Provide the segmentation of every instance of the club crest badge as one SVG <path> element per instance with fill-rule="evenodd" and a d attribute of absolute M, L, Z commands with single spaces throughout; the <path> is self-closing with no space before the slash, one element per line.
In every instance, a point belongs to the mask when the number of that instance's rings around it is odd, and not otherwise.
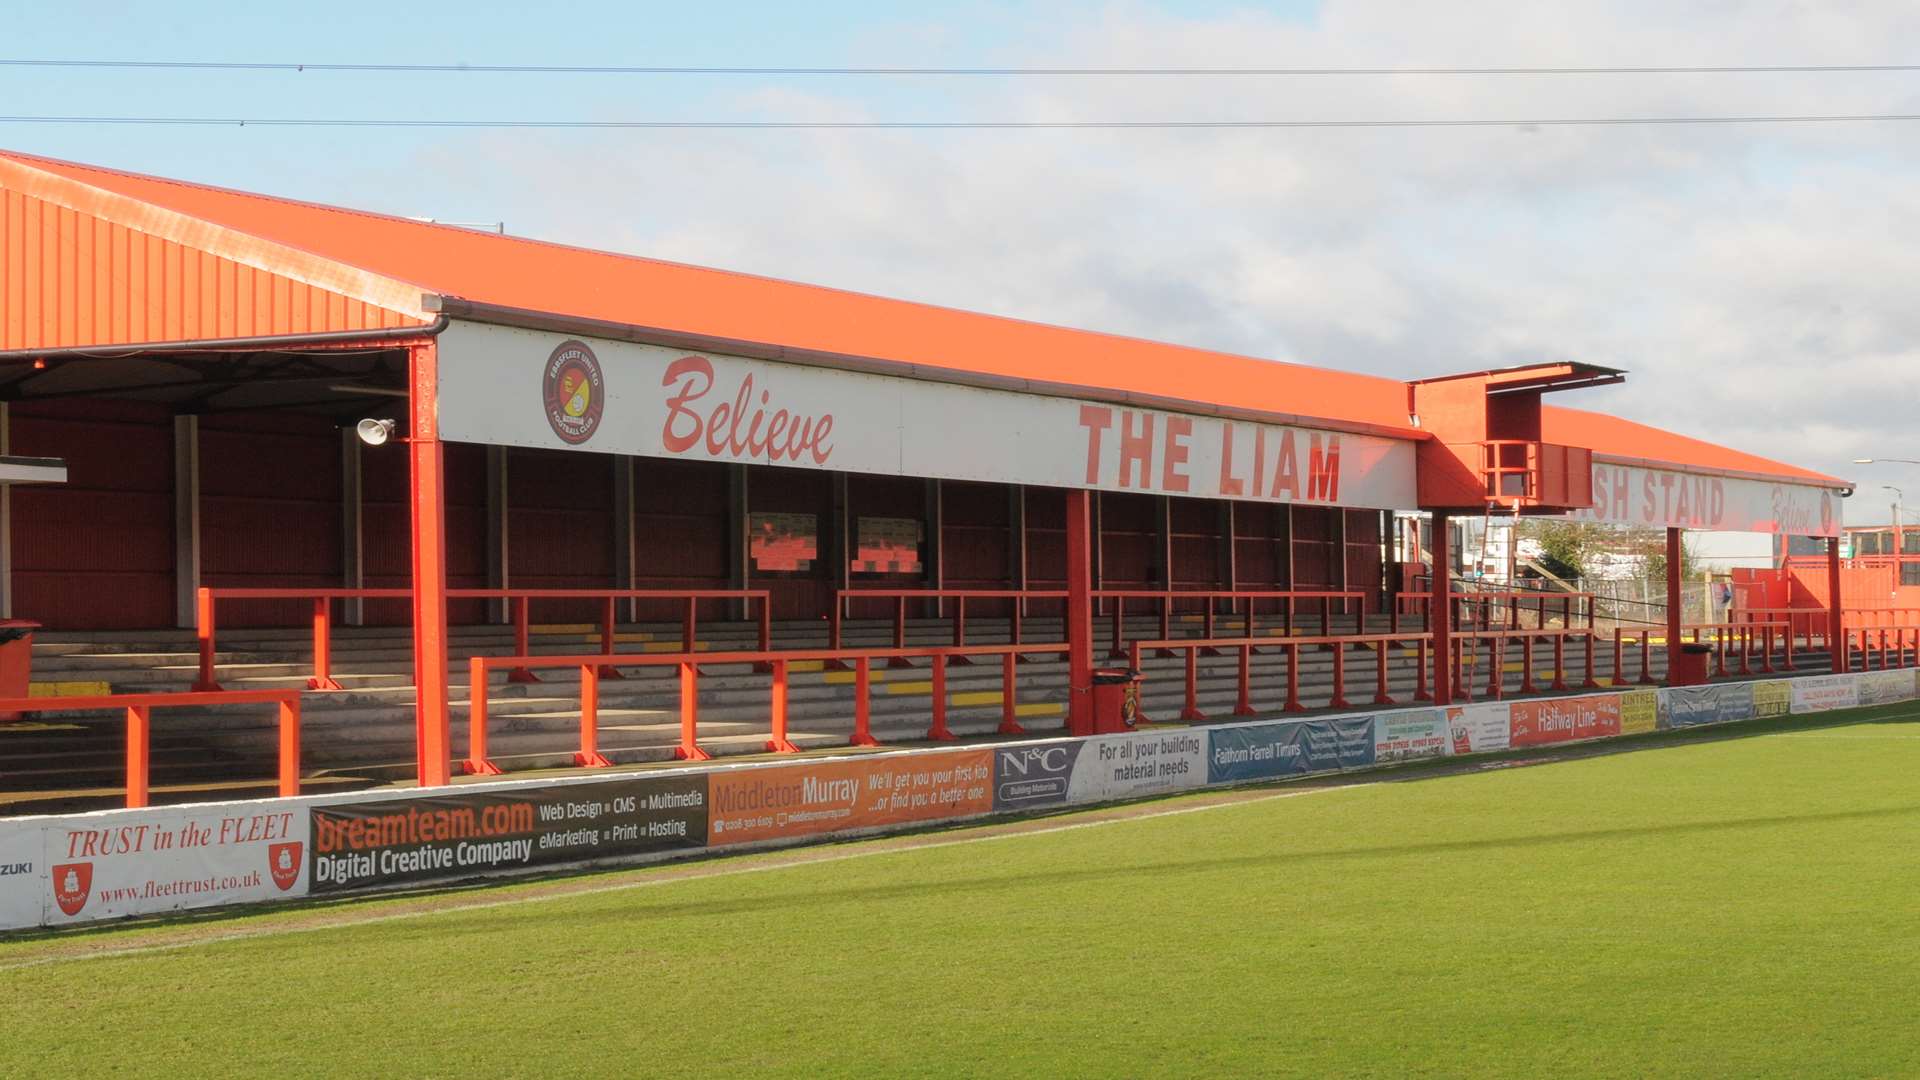
<path fill-rule="evenodd" d="M 579 445 L 589 441 L 599 425 L 605 404 L 605 390 L 602 369 L 593 351 L 579 340 L 566 340 L 553 351 L 543 369 L 543 403 L 547 419 L 554 433 L 568 445 Z"/>

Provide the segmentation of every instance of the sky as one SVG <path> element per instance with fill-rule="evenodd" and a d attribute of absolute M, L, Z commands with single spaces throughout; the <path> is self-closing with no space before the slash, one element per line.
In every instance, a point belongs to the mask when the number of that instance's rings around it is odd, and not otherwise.
<path fill-rule="evenodd" d="M 132 127 L 0 122 L 0 144 L 16 150 L 373 210 L 456 221 L 502 222 L 511 233 L 1266 357 L 1408 378 L 1553 359 L 1627 368 L 1626 384 L 1561 399 L 1857 480 L 1849 521 L 1886 520 L 1893 483 L 1920 505 L 1920 466 L 1852 465 L 1854 457 L 1920 457 L 1920 368 L 1919 121 L 1804 125 L 1185 131 L 599 131 Z M 342 0 L 326 5 L 82 3 L 9 11 L 0 58 L 689 66 L 1461 67 L 1856 64 L 1915 62 L 1898 45 L 1920 39 L 1920 5 L 1876 0 L 1525 2 L 1019 2 L 398 5 Z M 1537 119 L 1554 117 L 1920 113 L 1920 73 L 1433 77 L 1025 78 L 628 76 L 169 71 L 0 67 L 0 114 L 351 118 L 748 120 Z"/>

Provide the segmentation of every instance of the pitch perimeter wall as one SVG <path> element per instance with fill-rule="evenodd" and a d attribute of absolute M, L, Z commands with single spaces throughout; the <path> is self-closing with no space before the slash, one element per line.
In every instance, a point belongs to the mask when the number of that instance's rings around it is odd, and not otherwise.
<path fill-rule="evenodd" d="M 271 902 L 580 866 L 641 863 L 699 853 L 800 843 L 1015 813 L 1384 766 L 1393 764 L 1915 699 L 1920 693 L 1920 670 L 1897 670 L 1619 692 L 1150 730 L 1117 735 L 490 783 L 441 788 L 160 807 L 0 821 L 0 930 L 61 925 L 230 904 Z"/>

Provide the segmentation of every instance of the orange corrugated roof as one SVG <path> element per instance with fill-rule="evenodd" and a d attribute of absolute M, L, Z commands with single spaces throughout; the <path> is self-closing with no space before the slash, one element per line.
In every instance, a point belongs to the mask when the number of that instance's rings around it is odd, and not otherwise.
<path fill-rule="evenodd" d="M 1406 392 L 1400 381 L 1039 324 L 762 277 L 485 233 L 20 155 L 8 156 L 46 171 L 304 250 L 390 278 L 416 283 L 425 291 L 500 306 L 1015 378 L 1091 387 L 1407 429 Z"/>
<path fill-rule="evenodd" d="M 1681 468 L 1755 474 L 1829 486 L 1847 486 L 1844 480 L 1602 413 L 1547 405 L 1542 406 L 1542 437 L 1545 441 L 1591 448 L 1597 454 L 1671 463 Z"/>
<path fill-rule="evenodd" d="M 73 182 L 150 204 L 434 293 L 502 307 L 982 374 L 1372 425 L 1420 435 L 1407 426 L 1407 387 L 1402 381 L 1053 326 L 707 268 L 510 237 L 1 151 L 1 157 Z M 1605 415 L 1545 406 L 1546 440 L 1588 446 L 1598 453 L 1668 462 L 1683 467 L 1753 473 L 1822 484 L 1844 483 L 1828 476 Z"/>

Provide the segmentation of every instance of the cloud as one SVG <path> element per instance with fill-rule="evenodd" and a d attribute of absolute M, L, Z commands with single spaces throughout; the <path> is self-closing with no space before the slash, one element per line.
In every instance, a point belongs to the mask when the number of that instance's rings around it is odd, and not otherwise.
<path fill-rule="evenodd" d="M 1405 377 L 1544 359 L 1579 359 L 1631 369 L 1628 385 L 1567 400 L 1845 476 L 1853 456 L 1920 456 L 1909 419 L 1920 394 L 1920 248 L 1908 242 L 1920 209 L 1912 125 L 1865 124 L 1202 132 L 702 132 L 485 136 L 449 146 L 424 162 L 491 198 L 520 233 L 1076 326 Z M 1092 21 L 1038 24 L 990 63 L 1090 66 L 1527 66 L 1870 62 L 1893 59 L 1887 44 L 1920 37 L 1920 8 L 1904 3 L 1393 4 L 1332 1 L 1304 24 L 1247 11 L 1183 18 L 1142 4 L 1114 6 Z M 1440 78 L 1090 79 L 803 83 L 742 91 L 704 106 L 751 118 L 1511 118 L 1920 112 L 1910 74 Z"/>

